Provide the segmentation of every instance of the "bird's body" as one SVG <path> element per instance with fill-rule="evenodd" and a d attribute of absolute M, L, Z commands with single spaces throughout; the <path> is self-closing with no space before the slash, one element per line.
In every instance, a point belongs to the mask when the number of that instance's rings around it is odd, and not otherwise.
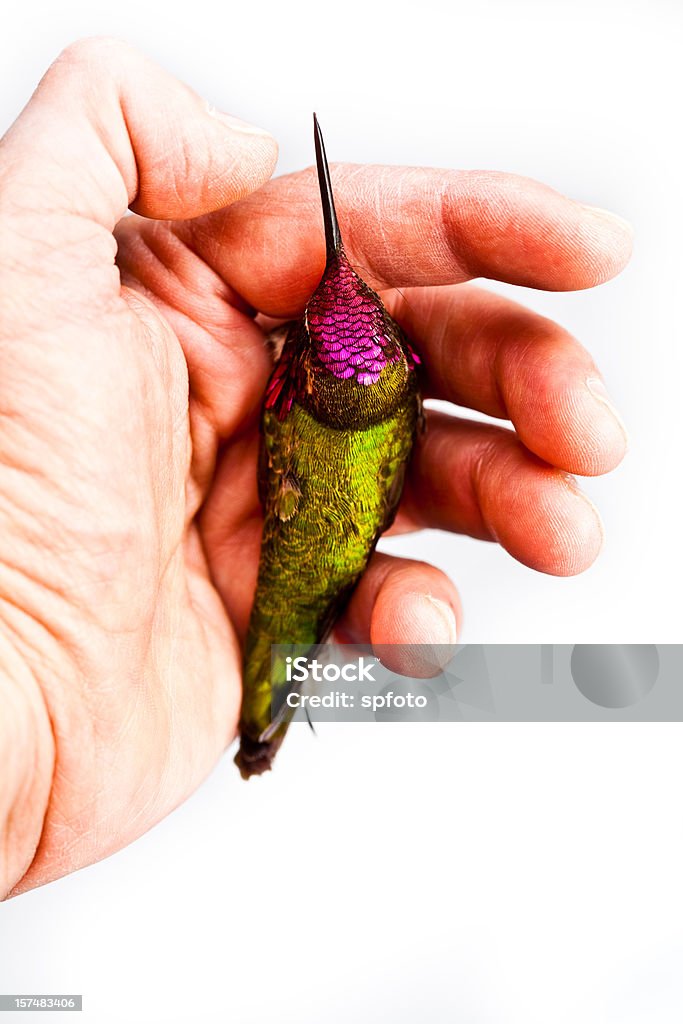
<path fill-rule="evenodd" d="M 287 716 L 272 717 L 292 684 L 271 676 L 271 644 L 315 645 L 326 637 L 362 573 L 382 531 L 390 525 L 397 508 L 419 416 L 416 358 L 401 330 L 385 310 L 380 298 L 349 265 L 339 236 L 322 141 L 316 121 L 316 145 L 329 257 L 322 279 L 301 320 L 287 326 L 285 343 L 268 385 L 262 419 L 259 490 L 265 518 L 256 594 L 249 627 L 244 668 L 244 694 L 240 727 L 242 742 L 237 762 L 244 777 L 267 770 L 286 730 Z"/>

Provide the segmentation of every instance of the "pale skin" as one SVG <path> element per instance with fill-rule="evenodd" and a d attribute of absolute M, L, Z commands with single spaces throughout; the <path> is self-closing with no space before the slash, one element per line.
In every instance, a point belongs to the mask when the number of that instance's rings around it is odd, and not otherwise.
<path fill-rule="evenodd" d="M 102 858 L 139 837 L 197 788 L 235 736 L 240 700 L 241 650 L 255 582 L 261 524 L 255 476 L 259 406 L 270 368 L 261 319 L 299 316 L 323 269 L 325 248 L 313 170 L 271 180 L 278 150 L 272 136 L 213 111 L 194 93 L 121 42 L 91 39 L 71 46 L 50 69 L 0 148 L 0 897 L 25 891 Z M 381 294 L 423 355 L 427 393 L 511 421 L 512 430 L 429 412 L 395 529 L 435 527 L 498 542 L 528 567 L 561 576 L 582 572 L 598 555 L 603 534 L 598 515 L 572 477 L 613 470 L 625 454 L 626 438 L 589 353 L 558 325 L 466 281 L 482 276 L 549 290 L 589 288 L 618 274 L 630 256 L 631 232 L 619 218 L 583 206 L 534 181 L 497 173 L 334 165 L 333 178 L 340 221 L 351 261 Z M 379 642 L 454 642 L 461 609 L 453 583 L 434 566 L 375 555 L 339 628 L 347 639 Z"/>

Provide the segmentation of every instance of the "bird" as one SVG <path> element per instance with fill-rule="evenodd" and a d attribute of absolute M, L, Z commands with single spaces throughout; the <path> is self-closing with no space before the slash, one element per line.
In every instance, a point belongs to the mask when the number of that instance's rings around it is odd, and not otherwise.
<path fill-rule="evenodd" d="M 257 582 L 245 646 L 239 748 L 235 761 L 244 779 L 269 770 L 292 717 L 286 698 L 293 688 L 284 671 L 284 658 L 271 667 L 271 645 L 294 644 L 310 648 L 325 641 L 344 609 L 380 537 L 395 517 L 415 439 L 423 420 L 419 381 L 420 359 L 401 327 L 388 313 L 379 295 L 361 278 L 347 257 L 336 213 L 329 168 L 319 121 L 314 113 L 314 142 L 325 237 L 326 261 L 324 272 L 300 319 L 280 327 L 281 351 L 266 387 L 260 423 L 258 490 L 264 518 Z"/>

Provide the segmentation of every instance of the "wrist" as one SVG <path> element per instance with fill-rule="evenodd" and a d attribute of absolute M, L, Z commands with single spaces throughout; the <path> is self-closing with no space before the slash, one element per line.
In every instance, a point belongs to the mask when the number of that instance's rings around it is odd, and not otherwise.
<path fill-rule="evenodd" d="M 31 672 L 4 634 L 0 634 L 0 900 L 6 897 L 20 881 L 30 866 L 39 843 L 50 794 L 55 759 L 54 742 L 48 713 L 40 689 Z"/>

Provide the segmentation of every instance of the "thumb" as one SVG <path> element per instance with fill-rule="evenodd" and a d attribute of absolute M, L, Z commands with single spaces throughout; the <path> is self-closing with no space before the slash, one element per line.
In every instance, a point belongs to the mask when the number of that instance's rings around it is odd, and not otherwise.
<path fill-rule="evenodd" d="M 199 96 L 129 46 L 115 39 L 95 38 L 77 42 L 66 49 L 46 73 L 29 103 L 0 144 L 0 201 L 10 199 L 10 209 L 43 213 L 72 213 L 91 219 L 111 230 L 129 206 L 144 216 L 155 218 L 191 218 L 231 204 L 258 188 L 272 176 L 278 154 L 275 139 L 260 129 L 212 110 Z"/>

